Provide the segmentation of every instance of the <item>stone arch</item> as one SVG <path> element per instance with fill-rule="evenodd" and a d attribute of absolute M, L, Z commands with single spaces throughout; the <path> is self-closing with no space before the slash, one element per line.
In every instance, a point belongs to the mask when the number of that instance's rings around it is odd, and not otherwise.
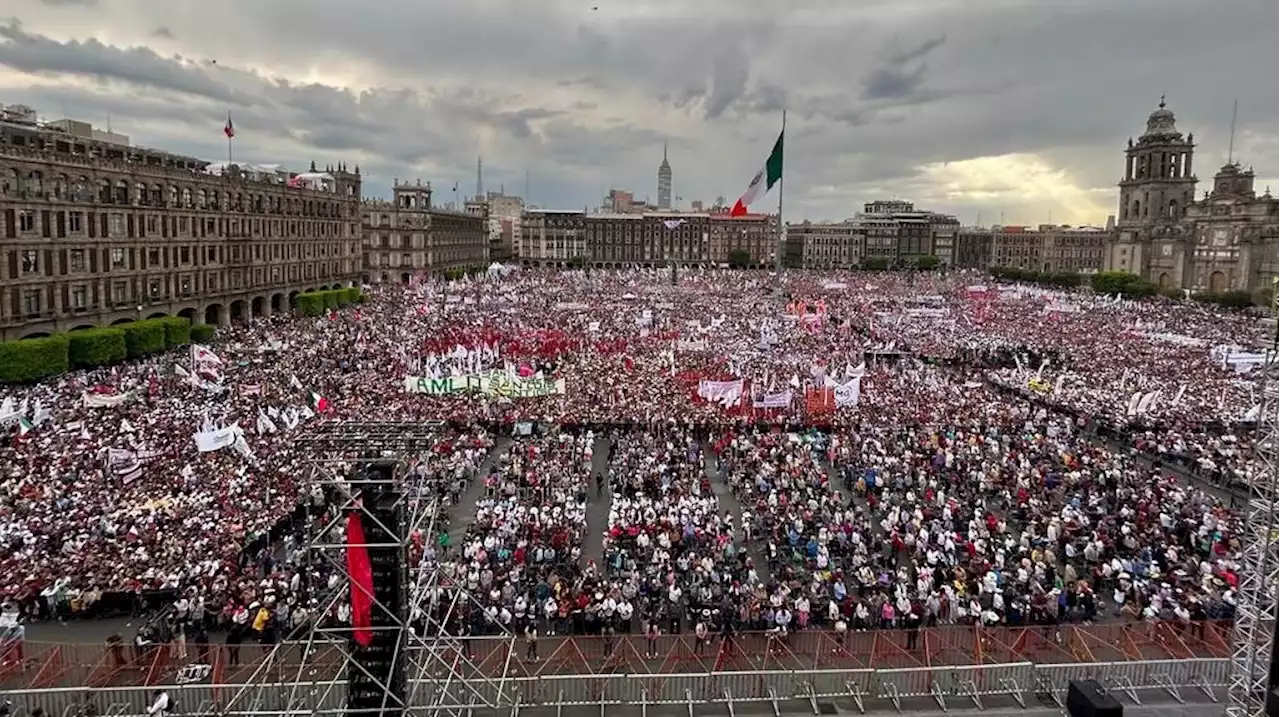
<path fill-rule="evenodd" d="M 130 317 L 121 317 L 111 322 L 111 326 L 126 324 L 131 323 L 135 320 Z"/>
<path fill-rule="evenodd" d="M 93 324 L 82 324 L 74 327 L 69 331 L 79 331 L 88 330 L 96 328 Z"/>
<path fill-rule="evenodd" d="M 148 202 L 150 206 L 158 207 L 163 205 L 164 195 L 164 189 L 159 183 L 151 184 L 148 194 Z"/>
<path fill-rule="evenodd" d="M 1209 292 L 1218 293 L 1226 291 L 1228 283 L 1226 274 L 1221 271 L 1213 271 L 1209 278 Z"/>
<path fill-rule="evenodd" d="M 220 325 L 223 319 L 224 309 L 223 305 L 219 303 L 214 303 L 209 305 L 205 309 L 205 323 L 213 325 Z"/>
<path fill-rule="evenodd" d="M 193 324 L 195 324 L 197 312 L 195 308 L 191 307 L 182 309 L 178 312 L 177 316 L 188 319 Z"/>
<path fill-rule="evenodd" d="M 21 335 L 20 339 L 26 339 L 45 338 L 51 335 L 48 331 L 34 331 L 32 332 Z"/>
<path fill-rule="evenodd" d="M 116 182 L 114 193 L 114 198 L 116 203 L 125 204 L 129 204 L 131 200 L 130 185 L 126 180 L 121 179 Z"/>
<path fill-rule="evenodd" d="M 406 285 L 410 283 L 411 278 L 412 278 L 410 273 L 406 272 L 401 274 L 401 283 Z"/>
<path fill-rule="evenodd" d="M 1158 279 L 1158 285 L 1161 290 L 1170 289 L 1171 279 L 1170 275 L 1166 272 L 1167 273 L 1161 273 Z"/>
<path fill-rule="evenodd" d="M 151 319 L 164 318 L 169 315 L 164 312 L 154 312 L 146 318 Z"/>
<path fill-rule="evenodd" d="M 232 322 L 245 322 L 249 317 L 248 312 L 249 308 L 246 301 L 242 299 L 236 299 L 231 302 L 230 307 L 230 317 Z"/>
<path fill-rule="evenodd" d="M 262 296 L 252 297 L 250 304 L 250 313 L 254 318 L 266 316 L 265 309 L 267 305 L 266 300 Z"/>
<path fill-rule="evenodd" d="M 98 181 L 98 200 L 102 203 L 112 203 L 113 195 L 113 186 L 110 180 L 105 178 Z"/>
<path fill-rule="evenodd" d="M 290 307 L 296 306 L 296 299 L 300 292 L 297 290 L 293 290 L 288 293 L 288 303 Z"/>
<path fill-rule="evenodd" d="M 286 296 L 282 293 L 276 293 L 271 295 L 270 300 L 270 308 L 273 314 L 285 311 L 287 307 L 287 301 Z"/>

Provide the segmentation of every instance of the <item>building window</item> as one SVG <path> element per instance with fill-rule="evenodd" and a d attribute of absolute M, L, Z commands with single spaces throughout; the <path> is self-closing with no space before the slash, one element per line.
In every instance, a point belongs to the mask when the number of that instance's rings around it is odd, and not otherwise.
<path fill-rule="evenodd" d="M 87 308 L 87 289 L 83 286 L 73 286 L 70 292 L 71 308 L 78 310 Z"/>
<path fill-rule="evenodd" d="M 35 212 L 26 210 L 19 211 L 19 230 L 25 232 L 30 232 L 35 230 L 35 225 L 36 221 Z"/>
<path fill-rule="evenodd" d="M 73 272 L 80 272 L 85 270 L 85 250 L 81 249 L 74 249 L 69 251 L 69 270 Z"/>
<path fill-rule="evenodd" d="M 161 281 L 158 279 L 152 279 L 149 281 L 148 290 L 149 296 L 154 299 L 159 297 L 161 293 Z"/>
<path fill-rule="evenodd" d="M 145 219 L 146 231 L 150 234 L 155 234 L 159 232 L 158 217 L 149 214 Z"/>
<path fill-rule="evenodd" d="M 41 291 L 37 290 L 27 290 L 22 293 L 22 310 L 24 315 L 31 316 L 39 314 L 41 310 Z"/>
<path fill-rule="evenodd" d="M 207 248 L 206 257 L 207 262 L 215 262 L 217 256 L 216 251 L 216 247 L 211 246 Z"/>
<path fill-rule="evenodd" d="M 182 264 L 188 264 L 190 261 L 190 248 L 185 246 L 179 248 L 179 262 Z"/>
<path fill-rule="evenodd" d="M 150 249 L 148 252 L 148 267 L 153 267 L 161 265 L 161 257 L 159 249 Z"/>
<path fill-rule="evenodd" d="M 191 278 L 188 276 L 183 276 L 180 281 L 180 291 L 183 296 L 191 294 Z"/>
<path fill-rule="evenodd" d="M 124 281 L 118 281 L 114 283 L 112 291 L 113 293 L 113 302 L 116 304 L 122 304 L 127 302 L 129 297 L 128 282 Z"/>
<path fill-rule="evenodd" d="M 124 266 L 125 262 L 125 250 L 122 248 L 111 248 L 110 255 L 112 268 L 120 268 Z"/>
<path fill-rule="evenodd" d="M 39 269 L 39 254 L 38 250 L 24 250 L 22 253 L 22 273 L 29 273 L 37 272 Z"/>
<path fill-rule="evenodd" d="M 83 231 L 83 212 L 68 212 L 68 231 L 72 233 L 79 233 Z"/>
<path fill-rule="evenodd" d="M 110 235 L 115 236 L 123 236 L 125 232 L 125 218 L 123 214 L 116 213 L 110 215 L 110 222 L 109 227 Z"/>

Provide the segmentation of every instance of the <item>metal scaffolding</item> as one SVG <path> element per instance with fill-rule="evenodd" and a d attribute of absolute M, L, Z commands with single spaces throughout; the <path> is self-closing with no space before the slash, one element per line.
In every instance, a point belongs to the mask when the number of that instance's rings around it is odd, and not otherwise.
<path fill-rule="evenodd" d="M 1239 588 L 1237 592 L 1237 615 L 1231 665 L 1227 712 L 1228 717 L 1264 717 L 1266 713 L 1266 695 L 1269 689 L 1269 662 L 1272 658 L 1277 620 L 1277 584 L 1280 579 L 1280 536 L 1277 480 L 1277 412 L 1280 408 L 1277 398 L 1277 350 L 1280 346 L 1273 322 L 1263 353 L 1267 357 L 1256 386 L 1260 408 L 1256 432 L 1255 469 L 1248 477 L 1248 504 L 1245 510 Z"/>
<path fill-rule="evenodd" d="M 478 611 L 484 608 L 467 590 L 442 575 L 437 562 L 423 556 L 440 530 L 441 511 L 435 489 L 409 477 L 407 460 L 435 449 L 441 439 L 441 423 L 350 423 L 322 424 L 296 441 L 308 450 L 312 485 L 320 485 L 337 505 L 326 521 L 309 526 L 308 554 L 331 565 L 342 578 L 322 599 L 305 634 L 276 644 L 241 685 L 237 685 L 222 708 L 224 714 L 240 713 L 276 699 L 282 687 L 290 692 L 285 703 L 290 714 L 315 714 L 334 700 L 330 693 L 355 672 L 377 687 L 381 695 L 378 711 L 462 716 L 454 705 L 499 705 L 510 699 L 506 694 L 508 664 L 479 666 L 466 639 L 459 636 L 464 605 Z M 395 549 L 400 555 L 407 595 L 405 606 L 386 605 L 369 593 L 373 611 L 387 627 L 371 627 L 371 631 L 394 632 L 393 669 L 403 669 L 406 687 L 402 692 L 363 666 L 346 620 L 337 618 L 339 608 L 354 590 L 346 557 L 349 546 L 343 530 L 348 515 L 359 513 L 363 523 L 395 537 L 394 543 L 366 542 L 364 549 Z M 397 525 L 386 525 L 386 503 L 378 507 L 378 514 L 362 498 L 366 490 L 388 491 L 403 518 Z M 364 469 L 370 460 L 397 461 L 390 479 L 370 478 Z M 514 636 L 508 633 L 492 638 L 494 644 L 505 644 L 507 654 L 514 654 Z"/>

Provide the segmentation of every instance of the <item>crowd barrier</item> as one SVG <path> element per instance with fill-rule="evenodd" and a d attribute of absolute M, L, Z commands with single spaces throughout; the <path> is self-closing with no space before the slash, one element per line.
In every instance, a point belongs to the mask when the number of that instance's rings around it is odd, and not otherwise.
<path fill-rule="evenodd" d="M 958 666 L 1027 662 L 1042 665 L 1229 657 L 1232 625 L 1221 622 L 1179 623 L 1152 621 L 1146 622 L 1010 627 L 948 626 L 915 630 L 875 630 L 840 633 L 823 630 L 796 631 L 782 638 L 772 633 L 745 632 L 726 637 L 716 636 L 700 644 L 691 634 L 665 634 L 651 642 L 642 635 L 544 637 L 538 640 L 536 654 L 531 656 L 524 641 L 502 636 L 453 639 L 436 648 L 466 655 L 479 677 L 578 677 L 621 673 L 650 675 L 821 670 L 943 669 Z M 235 650 L 229 645 L 161 645 L 142 651 L 127 645 L 111 646 L 28 643 L 7 648 L 0 664 L 0 688 L 102 687 L 180 683 L 234 683 L 263 672 L 276 682 L 331 679 L 341 674 L 342 646 L 292 642 L 273 649 L 247 643 Z"/>
<path fill-rule="evenodd" d="M 408 680 L 409 704 L 423 712 L 504 709 L 513 715 L 571 708 L 632 708 L 640 713 L 693 714 L 695 707 L 715 705 L 732 717 L 737 706 L 770 706 L 775 715 L 790 712 L 834 713 L 832 705 L 855 711 L 919 709 L 923 707 L 985 709 L 1042 704 L 1062 708 L 1069 679 L 1094 678 L 1119 699 L 1136 705 L 1218 701 L 1229 680 L 1230 666 L 1228 658 L 1197 658 L 1186 660 L 1151 660 L 1038 665 L 1027 661 L 989 664 L 883 669 L 767 670 L 728 672 L 688 672 L 659 675 L 617 673 L 589 676 L 551 675 L 465 681 L 440 677 Z M 65 688 L 9 691 L 3 696 L 14 704 L 13 717 L 26 717 L 39 707 L 47 715 L 77 715 L 91 705 L 97 714 L 143 715 L 156 690 L 166 690 L 182 715 L 272 715 L 294 717 L 344 714 L 345 680 L 332 679 L 319 681 L 168 685 L 147 687 Z"/>

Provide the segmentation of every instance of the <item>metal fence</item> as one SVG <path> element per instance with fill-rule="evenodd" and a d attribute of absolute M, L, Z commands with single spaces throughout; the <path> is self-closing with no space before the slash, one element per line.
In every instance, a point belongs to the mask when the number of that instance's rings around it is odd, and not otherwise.
<path fill-rule="evenodd" d="M 680 674 L 911 669 L 1030 662 L 1038 665 L 1229 657 L 1231 624 L 1148 622 L 996 628 L 952 626 L 915 630 L 876 630 L 840 633 L 821 630 L 798 631 L 781 638 L 769 633 L 744 633 L 699 644 L 691 635 L 662 635 L 652 643 L 639 635 L 552 637 L 539 639 L 537 656 L 508 639 L 483 637 L 449 641 L 444 647 L 466 653 L 483 677 L 543 677 L 555 675 Z M 139 651 L 127 645 L 113 646 L 28 643 L 0 654 L 0 689 L 133 686 L 185 683 L 241 683 L 265 671 L 270 682 L 325 681 L 342 677 L 343 651 L 333 646 L 308 649 L 300 643 L 268 650 L 254 644 L 243 644 L 234 651 L 227 645 L 162 645 Z"/>
<path fill-rule="evenodd" d="M 1069 679 L 1096 679 L 1119 699 L 1135 704 L 1216 700 L 1228 681 L 1229 661 L 1223 657 L 1116 662 L 1037 664 L 1027 662 L 886 669 L 767 670 L 714 673 L 543 675 L 461 683 L 456 680 L 412 680 L 409 687 L 415 714 L 433 714 L 439 711 L 502 709 L 511 712 L 589 708 L 600 711 L 625 707 L 658 712 L 692 714 L 696 705 L 719 705 L 732 717 L 736 707 L 754 704 L 772 707 L 773 714 L 800 710 L 820 714 L 831 703 L 852 710 L 902 710 L 908 702 L 916 709 L 925 701 L 943 709 L 963 707 L 983 709 L 1015 703 L 1024 707 L 1037 701 L 1062 706 Z M 15 717 L 26 717 L 39 707 L 48 715 L 76 716 L 89 705 L 100 715 L 144 715 L 156 689 L 167 690 L 182 715 L 267 715 L 294 716 L 343 715 L 346 683 L 337 680 L 310 682 L 272 682 L 250 685 L 229 684 L 15 690 L 3 694 L 13 704 Z"/>

